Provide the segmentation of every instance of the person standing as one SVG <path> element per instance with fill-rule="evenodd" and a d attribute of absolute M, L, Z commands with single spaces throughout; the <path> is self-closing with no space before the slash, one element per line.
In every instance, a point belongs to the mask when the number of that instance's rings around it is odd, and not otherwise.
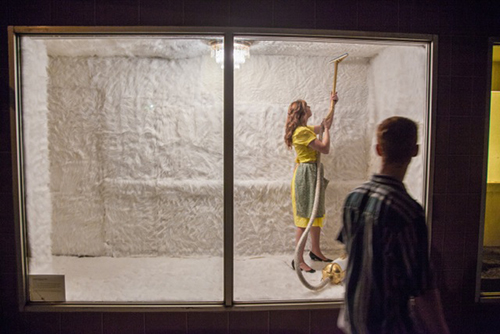
<path fill-rule="evenodd" d="M 371 180 L 354 189 L 346 198 L 343 210 L 343 225 L 338 240 L 345 244 L 348 258 L 345 280 L 345 302 L 338 319 L 338 325 L 347 333 L 431 333 L 448 334 L 449 330 L 443 315 L 439 293 L 431 267 L 428 254 L 428 238 L 424 212 L 422 206 L 407 193 L 403 182 L 410 160 L 418 154 L 417 135 L 417 124 L 411 120 L 403 117 L 390 117 L 382 122 L 377 129 L 376 153 L 382 158 L 380 173 L 372 176 Z M 414 307 L 411 307 L 411 297 L 414 297 Z"/>
<path fill-rule="evenodd" d="M 325 120 L 321 125 L 308 126 L 308 120 L 312 115 L 311 109 L 304 100 L 296 100 L 290 104 L 288 111 L 284 137 L 285 143 L 290 150 L 294 146 L 296 153 L 296 164 L 292 180 L 291 191 L 294 222 L 296 227 L 295 244 L 298 243 L 309 222 L 312 212 L 315 194 L 317 166 L 316 162 L 318 153 L 328 154 L 330 150 L 330 136 L 329 131 L 332 125 L 333 117 Z M 312 248 L 309 254 L 310 258 L 315 261 L 330 262 L 333 261 L 325 257 L 320 248 L 320 236 L 325 210 L 325 198 L 324 193 L 328 181 L 322 177 L 321 192 L 318 210 L 311 229 L 311 240 Z M 303 260 L 303 246 L 299 253 L 301 270 L 311 273 L 316 272 Z M 335 104 L 338 100 L 338 95 L 331 93 L 331 99 Z M 316 136 L 322 132 L 324 134 L 321 141 Z M 294 260 L 291 267 L 295 268 Z M 319 171 L 322 175 L 322 167 Z"/>

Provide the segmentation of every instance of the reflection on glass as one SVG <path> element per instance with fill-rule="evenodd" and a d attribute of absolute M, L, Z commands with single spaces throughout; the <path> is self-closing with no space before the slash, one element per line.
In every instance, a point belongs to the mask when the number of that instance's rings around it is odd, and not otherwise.
<path fill-rule="evenodd" d="M 22 37 L 22 113 L 25 167 L 27 224 L 29 255 L 29 274 L 63 274 L 66 282 L 66 301 L 221 301 L 223 294 L 223 241 L 223 188 L 222 71 L 210 56 L 209 38 L 112 37 Z"/>
<path fill-rule="evenodd" d="M 326 190 L 326 216 L 321 236 L 321 248 L 327 257 L 335 259 L 343 253 L 342 245 L 335 240 L 341 225 L 341 208 L 347 193 L 378 169 L 378 161 L 373 148 L 375 127 L 381 120 L 394 115 L 407 116 L 419 123 L 420 155 L 412 160 L 406 180 L 408 190 L 419 202 L 423 202 L 425 186 L 426 144 L 428 106 L 428 47 L 422 43 L 379 43 L 343 40 L 271 39 L 239 37 L 234 40 L 249 44 L 251 56 L 234 74 L 235 149 L 234 166 L 235 183 L 234 214 L 235 246 L 234 293 L 236 301 L 338 300 L 343 297 L 344 287 L 340 285 L 328 285 L 318 293 L 304 287 L 291 267 L 295 244 L 295 227 L 293 223 L 290 186 L 295 164 L 295 152 L 287 149 L 284 142 L 284 129 L 288 107 L 292 101 L 303 99 L 311 106 L 312 116 L 308 124 L 319 124 L 329 111 L 333 74 L 331 60 L 347 52 L 349 56 L 338 65 L 337 88 L 340 100 L 335 109 L 330 155 L 322 155 L 326 178 L 331 181 Z M 304 258 L 317 273 L 305 275 L 312 285 L 319 285 L 325 263 L 311 261 L 308 255 L 310 242 L 307 242 Z"/>

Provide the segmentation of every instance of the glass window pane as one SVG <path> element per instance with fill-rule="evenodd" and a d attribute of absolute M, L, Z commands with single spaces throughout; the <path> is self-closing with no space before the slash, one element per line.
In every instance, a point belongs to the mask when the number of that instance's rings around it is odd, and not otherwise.
<path fill-rule="evenodd" d="M 66 301 L 159 301 L 164 302 L 223 301 L 223 145 L 223 73 L 211 56 L 210 41 L 215 38 L 188 36 L 167 37 L 149 36 L 63 36 L 25 36 L 21 38 L 22 64 L 22 110 L 25 188 L 29 258 L 29 274 L 65 275 Z"/>
<path fill-rule="evenodd" d="M 335 300 L 343 298 L 344 286 L 329 284 L 318 293 L 305 287 L 292 269 L 291 262 L 294 257 L 296 229 L 294 223 L 291 196 L 291 183 L 295 166 L 295 151 L 287 149 L 284 140 L 287 111 L 290 103 L 298 99 L 304 99 L 313 111 L 307 125 L 318 125 L 328 113 L 334 76 L 334 65 L 329 61 L 348 52 L 348 57 L 338 64 L 336 86 L 340 100 L 336 106 L 332 129 L 330 154 L 321 157 L 329 183 L 326 189 L 326 213 L 320 235 L 321 252 L 333 260 L 342 255 L 343 247 L 336 239 L 341 226 L 341 209 L 346 195 L 356 186 L 367 180 L 373 172 L 377 171 L 379 162 L 374 151 L 374 136 L 376 124 L 389 116 L 398 115 L 411 118 L 419 124 L 421 149 L 419 156 L 412 161 L 406 179 L 409 192 L 423 204 L 425 188 L 426 145 L 429 79 L 428 46 L 424 43 L 378 42 L 374 41 L 330 39 L 280 38 L 238 36 L 234 42 L 249 45 L 249 58 L 234 71 L 235 149 L 234 167 L 235 183 L 234 213 L 235 247 L 235 301 L 240 302 L 250 301 Z M 312 286 L 319 286 L 325 263 L 312 261 L 309 255 L 311 245 L 310 236 L 303 258 L 317 273 L 303 273 Z"/>

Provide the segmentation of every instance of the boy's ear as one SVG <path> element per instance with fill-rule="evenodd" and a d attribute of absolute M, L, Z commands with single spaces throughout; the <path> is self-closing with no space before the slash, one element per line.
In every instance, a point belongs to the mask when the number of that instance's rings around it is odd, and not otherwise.
<path fill-rule="evenodd" d="M 380 156 L 382 156 L 383 151 L 382 150 L 381 146 L 377 143 L 375 147 L 377 155 Z"/>
<path fill-rule="evenodd" d="M 413 149 L 412 156 L 413 157 L 417 156 L 419 152 L 419 145 L 415 145 Z"/>

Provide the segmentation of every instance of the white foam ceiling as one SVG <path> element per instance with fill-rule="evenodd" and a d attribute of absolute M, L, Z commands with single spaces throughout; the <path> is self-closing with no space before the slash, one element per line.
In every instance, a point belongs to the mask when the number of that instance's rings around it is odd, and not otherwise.
<path fill-rule="evenodd" d="M 210 39 L 181 38 L 179 39 L 144 36 L 134 36 L 132 37 L 98 37 L 94 38 L 80 37 L 45 38 L 45 42 L 49 56 L 98 56 L 102 57 L 119 56 L 144 57 L 154 57 L 172 59 L 191 58 L 210 53 Z M 251 44 L 250 55 L 310 56 L 325 56 L 334 58 L 345 53 L 349 53 L 349 59 L 372 58 L 384 49 L 397 44 L 389 42 L 337 39 L 307 41 L 303 39 L 299 40 L 253 40 L 247 39 Z"/>

